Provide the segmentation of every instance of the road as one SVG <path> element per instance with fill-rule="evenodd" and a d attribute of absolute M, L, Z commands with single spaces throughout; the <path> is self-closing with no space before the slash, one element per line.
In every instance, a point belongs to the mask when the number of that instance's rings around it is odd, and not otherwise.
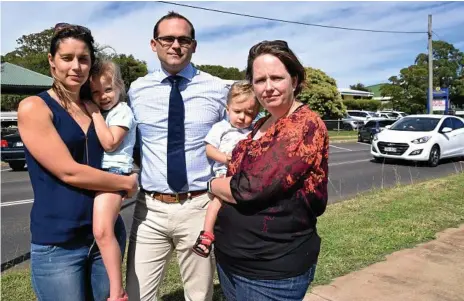
<path fill-rule="evenodd" d="M 380 164 L 373 162 L 369 152 L 370 145 L 358 143 L 342 143 L 331 145 L 329 163 L 329 203 L 337 202 L 371 189 L 388 187 L 400 183 L 407 184 L 464 171 L 464 162 L 448 161 L 442 162 L 437 168 L 432 168 L 407 162 L 391 162 L 384 164 Z M 14 172 L 2 165 L 1 180 L 1 259 L 2 264 L 29 252 L 30 233 L 29 228 L 29 216 L 32 204 L 33 195 L 27 172 Z M 130 205 L 121 212 L 125 222 L 127 231 L 129 231 L 134 206 Z M 125 203 L 130 204 L 134 200 L 129 200 Z"/>

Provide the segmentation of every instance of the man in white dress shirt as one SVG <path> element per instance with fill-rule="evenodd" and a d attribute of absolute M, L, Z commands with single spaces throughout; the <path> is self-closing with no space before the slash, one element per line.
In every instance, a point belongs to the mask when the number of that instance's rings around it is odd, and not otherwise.
<path fill-rule="evenodd" d="M 152 50 L 156 52 L 161 64 L 161 68 L 133 82 L 128 93 L 131 107 L 138 125 L 141 153 L 141 173 L 140 177 L 141 189 L 136 202 L 129 244 L 127 276 L 127 289 L 130 300 L 155 300 L 165 269 L 174 250 L 180 265 L 180 270 L 184 286 L 185 300 L 212 300 L 213 291 L 214 257 L 203 258 L 194 254 L 191 250 L 203 225 L 207 206 L 210 200 L 206 192 L 207 182 L 212 176 L 212 162 L 208 160 L 205 151 L 204 139 L 213 124 L 225 118 L 225 109 L 228 86 L 220 79 L 198 70 L 190 62 L 197 45 L 194 28 L 190 21 L 181 15 L 171 12 L 156 23 L 151 44 Z"/>

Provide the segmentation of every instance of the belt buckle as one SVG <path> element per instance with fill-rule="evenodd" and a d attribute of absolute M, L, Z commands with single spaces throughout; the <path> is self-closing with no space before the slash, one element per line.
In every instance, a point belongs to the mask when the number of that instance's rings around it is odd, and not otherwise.
<path fill-rule="evenodd" d="M 179 193 L 175 193 L 175 198 L 176 202 L 179 202 L 180 201 L 179 197 Z"/>

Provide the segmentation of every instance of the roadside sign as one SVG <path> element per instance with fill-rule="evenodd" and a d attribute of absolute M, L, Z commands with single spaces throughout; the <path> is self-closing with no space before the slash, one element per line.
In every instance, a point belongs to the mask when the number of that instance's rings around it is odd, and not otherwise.
<path fill-rule="evenodd" d="M 448 113 L 449 105 L 449 89 L 447 88 L 442 88 L 438 87 L 433 91 L 432 100 L 432 108 L 430 108 L 428 104 L 427 109 L 427 113 L 428 113 L 436 111 L 444 112 L 442 113 L 446 114 Z"/>
<path fill-rule="evenodd" d="M 432 107 L 433 111 L 445 111 L 446 109 L 446 100 L 440 99 L 434 99 L 432 102 Z"/>

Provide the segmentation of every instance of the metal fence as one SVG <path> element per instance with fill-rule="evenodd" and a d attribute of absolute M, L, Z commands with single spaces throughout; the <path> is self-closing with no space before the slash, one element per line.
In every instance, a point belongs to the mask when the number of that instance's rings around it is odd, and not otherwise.
<path fill-rule="evenodd" d="M 338 119 L 336 120 L 323 120 L 328 130 L 335 131 L 352 131 L 356 130 L 365 123 L 362 121 L 358 121 L 342 119 Z"/>

